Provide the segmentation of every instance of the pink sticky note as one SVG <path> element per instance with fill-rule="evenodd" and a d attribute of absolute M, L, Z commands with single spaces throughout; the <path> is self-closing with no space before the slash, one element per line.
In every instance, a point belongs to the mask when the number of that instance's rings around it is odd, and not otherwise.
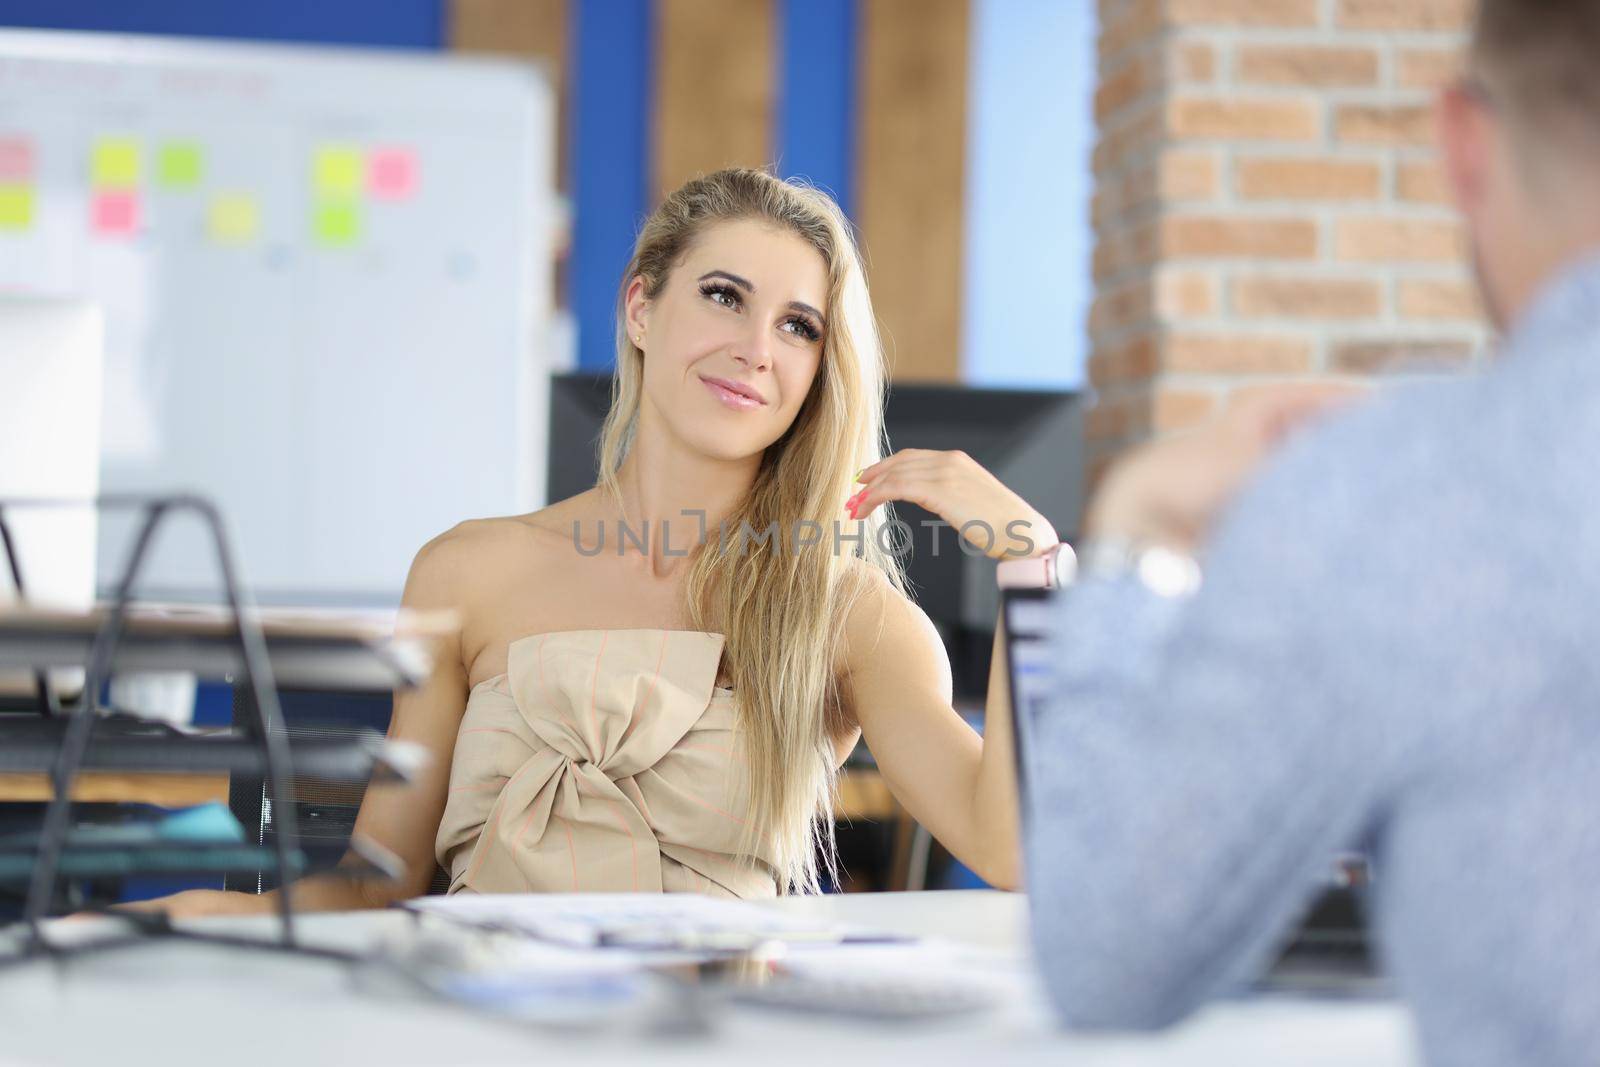
<path fill-rule="evenodd" d="M 34 180 L 34 149 L 31 141 L 21 138 L 0 138 L 0 182 L 9 183 L 28 184 Z"/>
<path fill-rule="evenodd" d="M 411 149 L 390 147 L 371 150 L 368 157 L 368 190 L 376 198 L 393 200 L 407 198 L 415 192 L 417 180 L 417 168 L 415 154 Z"/>
<path fill-rule="evenodd" d="M 104 236 L 130 236 L 137 230 L 139 223 L 139 200 L 136 192 L 129 190 L 109 190 L 95 193 L 92 204 L 92 225 L 95 233 Z"/>

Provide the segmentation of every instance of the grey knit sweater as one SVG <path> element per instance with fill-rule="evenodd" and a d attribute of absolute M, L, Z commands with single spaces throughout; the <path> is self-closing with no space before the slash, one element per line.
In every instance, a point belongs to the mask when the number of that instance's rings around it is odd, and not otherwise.
<path fill-rule="evenodd" d="M 1054 999 L 1071 1025 L 1144 1029 L 1164 1025 L 1260 971 L 1342 849 L 1367 844 L 1376 860 L 1375 918 L 1386 961 L 1414 1012 L 1426 1058 L 1439 1064 L 1600 1064 L 1600 257 L 1576 265 L 1543 293 L 1491 366 L 1469 377 L 1397 386 L 1302 433 L 1223 515 L 1205 555 L 1205 586 L 1191 600 L 1162 600 L 1131 580 L 1090 580 L 1061 594 L 1055 634 L 1059 696 L 1032 722 L 1027 873 L 1038 952 Z"/>

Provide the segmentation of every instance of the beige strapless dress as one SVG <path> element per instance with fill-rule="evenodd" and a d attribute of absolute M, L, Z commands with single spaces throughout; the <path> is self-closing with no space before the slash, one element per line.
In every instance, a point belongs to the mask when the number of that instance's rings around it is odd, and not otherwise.
<path fill-rule="evenodd" d="M 696 892 L 744 898 L 776 896 L 777 882 L 771 854 L 739 856 L 749 801 L 733 691 L 715 686 L 726 636 L 700 631 L 632 629 L 563 631 L 529 636 L 510 644 L 507 673 L 481 682 L 470 693 L 454 750 L 447 803 L 436 840 L 437 861 L 450 873 L 450 892 Z"/>

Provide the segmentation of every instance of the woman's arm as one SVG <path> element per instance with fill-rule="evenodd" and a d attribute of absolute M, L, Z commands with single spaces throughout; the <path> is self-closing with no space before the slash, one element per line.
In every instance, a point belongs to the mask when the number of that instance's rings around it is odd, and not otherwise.
<path fill-rule="evenodd" d="M 982 740 L 951 707 L 950 667 L 941 640 L 924 613 L 882 580 L 851 614 L 849 637 L 850 690 L 857 719 L 890 787 L 908 810 L 960 859 L 994 885 L 1013 889 L 1021 880 L 1021 848 L 1010 700 L 1005 666 L 1003 625 L 997 622 Z M 1052 524 L 964 452 L 907 449 L 867 467 L 860 477 L 864 487 L 845 504 L 850 518 L 863 519 L 879 506 L 897 500 L 912 502 L 939 516 L 992 559 L 1032 555 L 1059 542 Z"/>
<path fill-rule="evenodd" d="M 459 632 L 440 640 L 433 673 L 421 688 L 396 691 L 387 737 L 423 745 L 430 757 L 412 785 L 371 786 L 364 795 L 353 831 L 395 853 L 405 864 L 405 877 L 396 883 L 342 877 L 337 870 L 300 879 L 287 886 L 297 910 L 326 911 L 378 908 L 426 892 L 435 867 L 434 842 L 446 799 L 454 742 L 465 707 L 467 684 Z M 462 608 L 467 549 L 453 531 L 433 540 L 418 553 L 407 579 L 401 605 L 417 609 Z M 177 918 L 211 914 L 273 913 L 279 890 L 262 894 L 193 890 L 126 906 L 135 910 L 165 911 Z"/>
<path fill-rule="evenodd" d="M 1008 689 L 1003 656 L 1003 634 L 996 632 L 982 738 L 952 708 L 950 663 L 943 645 L 927 614 L 879 578 L 871 592 L 860 600 L 847 621 L 847 693 L 853 713 L 889 787 L 906 810 L 960 860 L 993 886 L 1013 890 L 1021 881 L 1021 847 Z"/>

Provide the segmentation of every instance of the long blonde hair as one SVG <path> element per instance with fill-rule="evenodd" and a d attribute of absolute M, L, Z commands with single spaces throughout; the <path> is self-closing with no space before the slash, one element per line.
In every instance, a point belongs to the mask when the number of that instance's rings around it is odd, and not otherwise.
<path fill-rule="evenodd" d="M 818 190 L 751 169 L 727 169 L 690 181 L 668 196 L 640 230 L 619 296 L 612 402 L 601 436 L 599 483 L 622 505 L 618 473 L 636 434 L 645 358 L 625 328 L 625 293 L 633 278 L 642 277 L 646 297 L 656 297 L 697 236 L 714 223 L 757 219 L 796 234 L 819 251 L 828 268 L 827 324 L 819 370 L 792 426 L 766 450 L 749 494 L 725 520 L 728 531 L 777 529 L 778 536 L 769 541 L 732 539 L 729 551 L 709 551 L 720 539 L 712 537 L 693 555 L 686 581 L 687 608 L 696 628 L 718 619 L 726 636 L 725 652 L 738 703 L 749 781 L 748 845 L 763 841 L 778 859 L 780 891 L 816 892 L 820 881 L 819 861 L 834 876 L 833 808 L 837 790 L 835 740 L 844 730 L 835 670 L 842 661 L 843 619 L 867 587 L 868 568 L 879 570 L 902 596 L 906 586 L 898 558 L 883 537 L 890 516 L 884 507 L 860 525 L 861 543 L 835 541 L 844 500 L 851 494 L 855 472 L 883 456 L 884 361 L 859 252 L 840 208 Z M 821 543 L 795 552 L 796 532 L 810 523 L 821 533 Z M 864 558 L 859 563 L 841 545 L 849 545 Z"/>

